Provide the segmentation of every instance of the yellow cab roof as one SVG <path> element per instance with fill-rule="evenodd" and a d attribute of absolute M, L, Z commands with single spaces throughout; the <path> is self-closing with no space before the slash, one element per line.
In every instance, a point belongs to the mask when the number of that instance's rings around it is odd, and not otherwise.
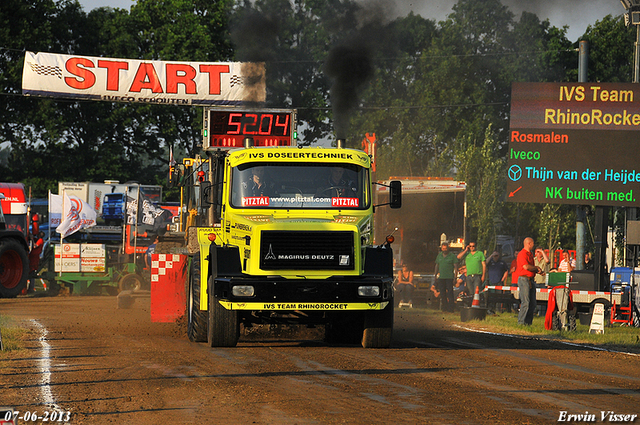
<path fill-rule="evenodd" d="M 368 168 L 370 167 L 370 158 L 365 152 L 353 149 L 316 147 L 255 147 L 236 150 L 229 153 L 228 161 L 233 168 L 241 164 L 253 162 L 281 162 L 285 163 L 289 162 L 340 163 L 353 164 Z"/>

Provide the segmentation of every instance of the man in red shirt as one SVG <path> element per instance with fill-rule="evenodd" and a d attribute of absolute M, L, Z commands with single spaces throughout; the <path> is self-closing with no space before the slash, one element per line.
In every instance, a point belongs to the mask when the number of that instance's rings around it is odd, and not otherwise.
<path fill-rule="evenodd" d="M 520 310 L 518 316 L 518 324 L 525 325 L 531 325 L 536 307 L 536 288 L 534 278 L 536 274 L 544 274 L 540 267 L 535 266 L 533 254 L 534 242 L 532 238 L 528 237 L 524 239 L 524 248 L 517 254 L 517 264 L 515 272 L 518 277 L 518 283 L 520 303 Z"/>

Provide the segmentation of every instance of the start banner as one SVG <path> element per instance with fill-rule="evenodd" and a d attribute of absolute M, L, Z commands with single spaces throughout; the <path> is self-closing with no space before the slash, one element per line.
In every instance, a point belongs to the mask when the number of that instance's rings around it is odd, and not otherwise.
<path fill-rule="evenodd" d="M 265 71 L 264 63 L 225 62 L 221 63 L 197 62 L 157 61 L 95 57 L 47 53 L 35 53 L 26 51 L 25 55 L 22 86 L 23 95 L 69 98 L 74 99 L 185 105 L 233 105 L 245 102 L 263 102 L 266 97 Z"/>

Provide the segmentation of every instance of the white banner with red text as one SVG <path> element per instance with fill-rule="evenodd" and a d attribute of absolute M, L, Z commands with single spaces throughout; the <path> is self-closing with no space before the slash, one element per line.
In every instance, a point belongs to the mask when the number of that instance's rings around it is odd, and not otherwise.
<path fill-rule="evenodd" d="M 266 97 L 265 70 L 264 63 L 163 61 L 106 58 L 48 53 L 35 53 L 27 51 L 25 55 L 22 86 L 23 95 L 120 102 L 135 102 L 159 104 L 192 105 L 234 105 L 246 102 L 263 102 Z"/>

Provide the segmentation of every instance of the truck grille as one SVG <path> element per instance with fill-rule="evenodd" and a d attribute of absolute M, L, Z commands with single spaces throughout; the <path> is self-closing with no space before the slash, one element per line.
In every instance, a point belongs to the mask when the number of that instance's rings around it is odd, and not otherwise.
<path fill-rule="evenodd" d="M 261 235 L 260 252 L 260 268 L 265 270 L 354 270 L 354 233 L 346 231 L 262 231 Z"/>

